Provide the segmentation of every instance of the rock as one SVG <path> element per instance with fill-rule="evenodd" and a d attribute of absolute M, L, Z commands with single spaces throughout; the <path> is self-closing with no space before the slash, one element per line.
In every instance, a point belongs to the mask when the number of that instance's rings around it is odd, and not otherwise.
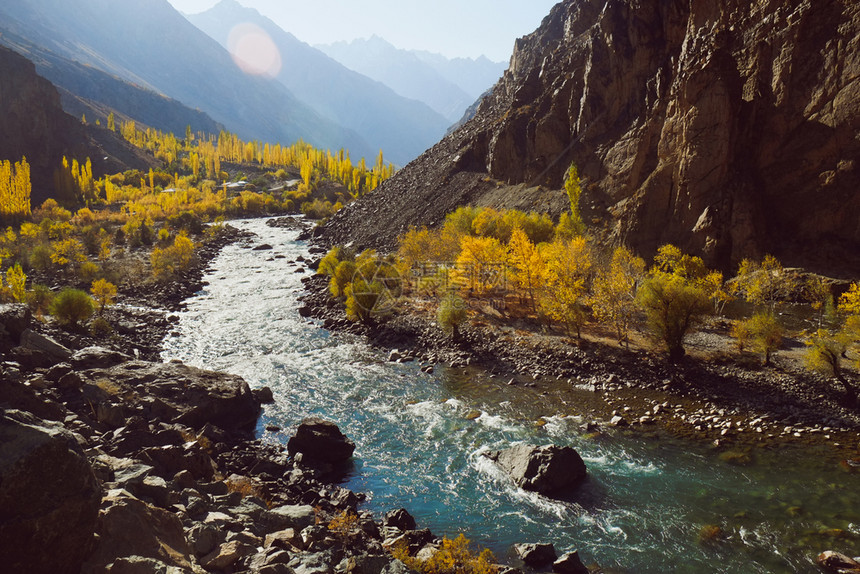
<path fill-rule="evenodd" d="M 391 350 L 388 356 L 388 362 L 395 362 L 399 361 L 402 357 L 402 355 L 399 351 L 398 349 L 395 349 Z"/>
<path fill-rule="evenodd" d="M 553 572 L 560 574 L 589 574 L 588 568 L 584 566 L 580 559 L 577 551 L 573 551 L 562 556 L 553 563 Z"/>
<path fill-rule="evenodd" d="M 514 549 L 515 553 L 524 561 L 526 565 L 536 568 L 541 568 L 554 562 L 557 557 L 553 544 L 515 544 Z"/>
<path fill-rule="evenodd" d="M 624 427 L 630 425 L 623 417 L 619 415 L 615 415 L 609 420 L 609 425 L 615 427 Z"/>
<path fill-rule="evenodd" d="M 257 389 L 251 390 L 258 401 L 262 404 L 272 404 L 276 401 L 274 401 L 273 393 L 270 387 L 266 386 Z"/>
<path fill-rule="evenodd" d="M 94 545 L 101 490 L 86 457 L 75 438 L 58 423 L 50 423 L 20 411 L 0 409 L 0 542 L 0 563 L 4 572 L 76 574 Z"/>
<path fill-rule="evenodd" d="M 416 520 L 403 508 L 387 512 L 382 519 L 382 523 L 384 527 L 396 528 L 403 531 L 414 530 L 416 527 Z"/>
<path fill-rule="evenodd" d="M 91 383 L 107 378 L 127 399 L 127 403 L 144 408 L 151 417 L 200 429 L 209 422 L 227 431 L 248 433 L 252 431 L 261 410 L 260 403 L 254 396 L 246 381 L 238 376 L 203 370 L 177 363 L 152 363 L 141 361 L 128 361 L 109 368 L 83 371 L 81 375 Z"/>
<path fill-rule="evenodd" d="M 97 548 L 87 562 L 87 566 L 95 572 L 120 558 L 136 556 L 157 560 L 171 567 L 191 570 L 190 550 L 185 537 L 181 522 L 175 514 L 148 504 L 138 499 L 125 490 L 117 489 L 108 492 L 103 499 L 98 528 L 99 540 Z"/>
<path fill-rule="evenodd" d="M 70 360 L 71 365 L 74 369 L 81 370 L 96 368 L 107 368 L 132 359 L 127 354 L 97 346 L 90 346 L 74 352 Z"/>
<path fill-rule="evenodd" d="M 336 424 L 314 417 L 303 420 L 299 426 L 295 436 L 290 439 L 287 446 L 288 452 L 293 456 L 297 453 L 302 453 L 305 460 L 318 461 L 330 463 L 337 463 L 346 461 L 351 457 L 355 449 L 355 444 L 341 432 Z"/>
<path fill-rule="evenodd" d="M 585 479 L 587 472 L 585 465 L 578 453 L 571 447 L 560 447 L 553 445 L 546 445 L 538 447 L 529 445 L 518 445 L 507 450 L 488 453 L 488 457 L 496 462 L 515 482 L 521 488 L 547 495 L 551 495 L 576 487 Z"/>
<path fill-rule="evenodd" d="M 237 540 L 226 542 L 218 546 L 220 547 L 201 559 L 201 565 L 210 570 L 223 570 L 231 567 L 242 558 L 255 554 L 256 550 L 253 546 Z"/>
<path fill-rule="evenodd" d="M 308 505 L 283 505 L 262 513 L 260 521 L 265 524 L 269 532 L 284 530 L 291 528 L 300 533 L 305 528 L 312 525 L 316 522 L 316 514 L 313 507 Z"/>
<path fill-rule="evenodd" d="M 218 547 L 224 540 L 226 533 L 218 529 L 213 524 L 197 523 L 187 531 L 187 539 L 195 555 L 200 556 L 204 556 L 209 554 Z"/>
<path fill-rule="evenodd" d="M 2 304 L 0 307 L 0 342 L 4 337 L 8 337 L 7 345 L 0 344 L 0 348 L 6 347 L 10 348 L 13 346 L 20 344 L 22 334 L 28 328 L 32 321 L 32 315 L 28 307 L 22 304 Z"/>
<path fill-rule="evenodd" d="M 273 546 L 282 550 L 301 550 L 303 547 L 302 539 L 298 532 L 295 528 L 289 528 L 272 533 L 267 534 L 263 546 L 267 548 Z"/>
<path fill-rule="evenodd" d="M 252 249 L 255 251 L 273 250 L 273 246 L 269 244 L 262 244 L 257 246 L 256 246 Z"/>
<path fill-rule="evenodd" d="M 26 350 L 33 351 L 43 358 L 46 363 L 54 364 L 63 362 L 67 362 L 71 359 L 72 353 L 69 349 L 50 337 L 36 332 L 30 329 L 25 329 L 21 335 L 21 341 L 20 346 Z"/>
<path fill-rule="evenodd" d="M 820 554 L 817 558 L 817 563 L 825 570 L 837 574 L 855 574 L 860 573 L 860 562 L 838 552 L 828 550 Z"/>
<path fill-rule="evenodd" d="M 180 568 L 169 566 L 158 560 L 136 556 L 118 558 L 110 565 L 107 571 L 110 574 L 186 574 L 190 571 Z"/>
<path fill-rule="evenodd" d="M 199 448 L 194 448 L 195 443 L 190 443 L 184 447 L 174 446 L 144 448 L 139 455 L 142 461 L 156 468 L 157 472 L 163 476 L 171 477 L 183 470 L 187 470 L 197 480 L 210 480 L 217 470 L 217 466 L 208 454 Z"/>

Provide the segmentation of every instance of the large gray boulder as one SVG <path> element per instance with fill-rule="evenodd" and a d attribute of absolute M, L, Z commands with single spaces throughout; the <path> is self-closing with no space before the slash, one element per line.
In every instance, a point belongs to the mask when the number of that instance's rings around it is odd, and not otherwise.
<path fill-rule="evenodd" d="M 518 445 L 507 450 L 490 452 L 486 455 L 509 475 L 520 488 L 546 495 L 554 495 L 577 487 L 587 477 L 587 471 L 581 456 L 571 447 L 561 447 L 554 445 L 535 446 L 529 445 Z"/>
<path fill-rule="evenodd" d="M 316 417 L 311 417 L 302 421 L 297 430 L 296 434 L 288 442 L 288 452 L 293 456 L 301 452 L 305 460 L 329 463 L 337 463 L 346 461 L 351 457 L 355 449 L 355 444 L 339 430 L 336 424 Z"/>
<path fill-rule="evenodd" d="M 141 361 L 130 361 L 109 367 L 82 371 L 81 376 L 92 384 L 108 382 L 115 393 L 122 395 L 127 405 L 142 407 L 147 416 L 168 422 L 179 423 L 199 430 L 209 423 L 228 431 L 252 431 L 261 411 L 261 406 L 245 380 L 238 376 L 199 369 L 178 363 L 153 363 Z"/>
<path fill-rule="evenodd" d="M 122 489 L 116 489 L 108 492 L 104 497 L 98 525 L 99 543 L 82 571 L 87 574 L 108 571 L 108 565 L 140 558 L 147 559 L 184 572 L 191 570 L 190 548 L 186 539 L 182 523 L 177 515 L 144 502 Z"/>
<path fill-rule="evenodd" d="M 93 546 L 101 496 L 101 489 L 81 448 L 73 436 L 59 424 L 43 421 L 28 413 L 0 410 L 0 561 L 3 571 L 52 574 L 77 573 Z"/>

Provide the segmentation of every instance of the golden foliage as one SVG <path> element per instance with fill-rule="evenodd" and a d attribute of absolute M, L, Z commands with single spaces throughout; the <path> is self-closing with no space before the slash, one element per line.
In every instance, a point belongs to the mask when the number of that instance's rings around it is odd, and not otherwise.
<path fill-rule="evenodd" d="M 420 560 L 409 555 L 407 546 L 401 545 L 392 549 L 393 556 L 403 562 L 406 566 L 423 574 L 496 574 L 498 571 L 493 554 L 487 549 L 476 552 L 470 548 L 470 541 L 461 533 L 454 540 L 444 537 L 440 548 L 427 560 Z"/>

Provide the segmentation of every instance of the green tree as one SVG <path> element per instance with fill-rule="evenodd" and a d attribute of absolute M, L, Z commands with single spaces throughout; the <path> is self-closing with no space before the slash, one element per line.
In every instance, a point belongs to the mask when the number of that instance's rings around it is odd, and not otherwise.
<path fill-rule="evenodd" d="M 653 335 L 665 345 L 670 361 L 675 362 L 685 356 L 684 339 L 689 330 L 706 314 L 711 310 L 711 303 L 706 293 L 700 288 L 692 284 L 679 275 L 660 272 L 650 274 L 637 293 L 637 301 L 645 313 L 647 324 Z"/>
<path fill-rule="evenodd" d="M 467 319 L 466 305 L 464 301 L 460 296 L 453 292 L 449 292 L 442 299 L 437 311 L 437 322 L 442 329 L 447 333 L 451 334 L 453 341 L 459 340 L 459 327 Z"/>
<path fill-rule="evenodd" d="M 571 232 L 576 235 L 582 235 L 585 231 L 585 225 L 582 219 L 579 206 L 582 191 L 580 178 L 575 164 L 571 162 L 565 183 L 565 190 L 569 198 L 570 210 L 570 218 L 567 225 Z"/>

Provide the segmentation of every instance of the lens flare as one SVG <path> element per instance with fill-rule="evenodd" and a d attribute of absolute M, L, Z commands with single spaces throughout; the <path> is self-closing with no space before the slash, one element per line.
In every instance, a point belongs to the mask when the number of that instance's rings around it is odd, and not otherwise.
<path fill-rule="evenodd" d="M 275 77 L 279 74 L 282 66 L 282 60 L 280 52 L 271 37 L 260 27 L 250 23 L 240 23 L 233 28 L 228 37 L 228 49 L 236 65 L 244 72 L 248 74 Z"/>

